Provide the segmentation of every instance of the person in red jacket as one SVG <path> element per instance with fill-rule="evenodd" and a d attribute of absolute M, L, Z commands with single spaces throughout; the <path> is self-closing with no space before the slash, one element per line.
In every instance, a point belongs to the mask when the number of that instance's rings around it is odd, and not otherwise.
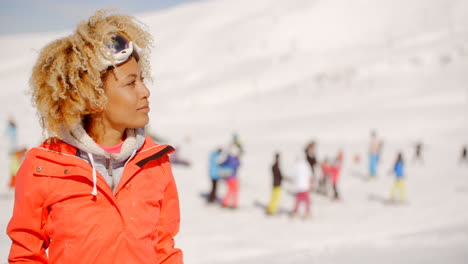
<path fill-rule="evenodd" d="M 327 195 L 327 186 L 328 178 L 330 178 L 330 173 L 331 165 L 327 158 L 325 158 L 321 164 L 322 177 L 319 182 L 319 187 L 318 192 L 324 195 Z"/>
<path fill-rule="evenodd" d="M 133 17 L 98 11 L 92 18 L 79 24 L 75 33 L 70 36 L 56 40 L 42 49 L 33 70 L 30 81 L 33 101 L 37 108 L 43 130 L 49 137 L 43 144 L 30 150 L 17 174 L 13 215 L 8 225 L 7 232 L 12 241 L 8 263 L 155 263 L 176 264 L 183 263 L 182 251 L 175 247 L 174 237 L 178 233 L 180 220 L 178 194 L 168 155 L 175 149 L 166 145 L 158 145 L 144 133 L 148 120 L 150 90 L 145 85 L 144 78 L 150 76 L 148 56 L 152 38 Z"/>
<path fill-rule="evenodd" d="M 10 188 L 14 188 L 15 187 L 16 175 L 23 160 L 27 151 L 26 147 L 21 149 L 17 150 L 12 156 L 12 160 L 10 162 L 10 181 L 9 186 Z"/>
<path fill-rule="evenodd" d="M 339 200 L 340 198 L 337 188 L 338 179 L 342 164 L 342 157 L 339 155 L 335 160 L 331 166 L 329 168 L 329 174 L 332 180 L 332 184 L 334 193 L 333 199 L 335 200 Z"/>

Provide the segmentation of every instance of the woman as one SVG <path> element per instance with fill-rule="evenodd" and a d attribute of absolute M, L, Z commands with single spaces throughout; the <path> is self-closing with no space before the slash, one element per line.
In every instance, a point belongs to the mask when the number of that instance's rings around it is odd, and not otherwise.
<path fill-rule="evenodd" d="M 99 11 L 87 21 L 81 22 L 73 35 L 55 41 L 43 48 L 34 67 L 30 81 L 34 103 L 38 110 L 42 127 L 49 138 L 40 146 L 29 151 L 17 175 L 14 211 L 7 230 L 12 242 L 9 258 L 10 263 L 28 262 L 39 263 L 182 263 L 182 251 L 174 247 L 174 237 L 178 231 L 180 221 L 178 196 L 168 157 L 173 147 L 155 144 L 145 133 L 145 126 L 148 122 L 149 100 L 150 93 L 143 81 L 150 71 L 147 57 L 152 41 L 151 37 L 134 18 L 123 15 L 107 15 L 105 11 Z"/>

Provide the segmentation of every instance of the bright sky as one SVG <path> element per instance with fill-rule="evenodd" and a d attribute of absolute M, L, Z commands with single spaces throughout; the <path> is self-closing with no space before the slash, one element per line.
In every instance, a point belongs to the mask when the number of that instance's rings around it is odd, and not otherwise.
<path fill-rule="evenodd" d="M 87 18 L 93 14 L 95 10 L 103 8 L 116 8 L 118 12 L 134 15 L 140 13 L 154 11 L 165 8 L 169 8 L 182 3 L 195 1 L 197 0 L 129 0 L 125 1 L 121 0 L 43 0 L 0 0 L 0 35 L 36 32 L 58 31 L 72 29 L 80 21 Z"/>

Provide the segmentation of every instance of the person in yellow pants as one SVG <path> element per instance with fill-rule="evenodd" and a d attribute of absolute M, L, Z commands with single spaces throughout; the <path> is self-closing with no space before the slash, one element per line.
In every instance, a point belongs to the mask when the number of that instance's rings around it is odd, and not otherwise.
<path fill-rule="evenodd" d="M 395 196 L 397 191 L 401 192 L 400 193 L 400 198 L 403 202 L 405 199 L 405 185 L 403 179 L 399 179 L 397 180 L 396 180 L 392 188 L 391 196 L 391 200 L 393 200 Z"/>
<path fill-rule="evenodd" d="M 272 194 L 269 205 L 267 207 L 266 211 L 267 215 L 271 215 L 277 213 L 279 205 L 279 201 L 281 193 L 281 182 L 283 177 L 282 176 L 279 166 L 279 162 L 280 154 L 276 152 L 275 156 L 275 160 L 273 166 L 272 164 L 273 185 L 273 189 Z"/>
<path fill-rule="evenodd" d="M 392 202 L 394 199 L 397 191 L 401 192 L 400 193 L 400 197 L 401 201 L 405 201 L 405 186 L 403 178 L 403 172 L 404 164 L 403 160 L 402 153 L 399 153 L 395 164 L 394 171 L 396 176 L 396 180 L 392 188 L 390 199 Z"/>

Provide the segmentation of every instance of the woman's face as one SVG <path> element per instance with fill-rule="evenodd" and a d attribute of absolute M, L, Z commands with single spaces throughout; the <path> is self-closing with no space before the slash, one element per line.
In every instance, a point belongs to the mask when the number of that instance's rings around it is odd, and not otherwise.
<path fill-rule="evenodd" d="M 145 126 L 149 121 L 148 112 L 149 114 L 149 100 L 150 92 L 145 85 L 141 74 L 140 67 L 133 56 L 128 61 L 118 66 L 107 74 L 103 81 L 105 93 L 107 97 L 107 103 L 104 107 L 103 112 L 101 113 L 104 126 L 108 128 L 122 132 L 127 128 L 139 128 Z"/>

